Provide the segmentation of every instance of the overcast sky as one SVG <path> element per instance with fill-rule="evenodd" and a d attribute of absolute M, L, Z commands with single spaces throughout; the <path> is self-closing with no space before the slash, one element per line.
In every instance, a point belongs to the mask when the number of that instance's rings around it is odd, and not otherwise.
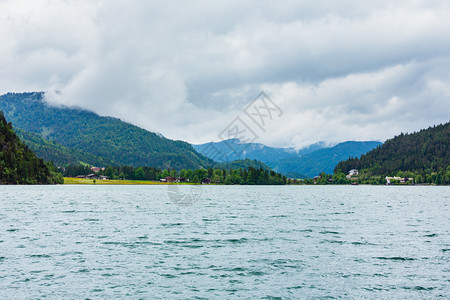
<path fill-rule="evenodd" d="M 47 91 L 47 99 L 52 102 L 79 106 L 104 115 L 114 116 L 174 139 L 197 143 L 220 140 L 219 135 L 238 116 L 257 137 L 257 141 L 273 146 L 290 146 L 301 147 L 319 141 L 334 143 L 349 140 L 384 140 L 402 132 L 409 132 L 450 120 L 450 0 L 363 1 L 337 0 L 293 1 L 104 1 L 0 0 L 0 92 Z M 281 110 L 266 120 L 264 128 L 259 127 L 244 114 L 244 108 L 263 90 Z"/>

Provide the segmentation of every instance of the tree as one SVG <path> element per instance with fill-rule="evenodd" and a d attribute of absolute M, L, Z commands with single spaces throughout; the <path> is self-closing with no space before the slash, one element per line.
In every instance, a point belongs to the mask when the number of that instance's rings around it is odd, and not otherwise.
<path fill-rule="evenodd" d="M 165 178 L 169 176 L 170 175 L 168 170 L 166 169 L 165 168 L 162 172 L 161 178 Z"/>
<path fill-rule="evenodd" d="M 138 167 L 140 168 L 135 169 L 135 173 L 134 178 L 138 180 L 143 180 L 145 176 L 145 172 L 143 168 L 142 167 Z"/>
<path fill-rule="evenodd" d="M 247 177 L 247 182 L 245 182 L 249 185 L 251 185 L 255 184 L 254 180 L 253 179 L 253 175 L 252 171 L 249 171 Z"/>
<path fill-rule="evenodd" d="M 200 179 L 199 178 L 196 174 L 193 178 L 193 182 L 196 183 L 200 183 Z"/>
<path fill-rule="evenodd" d="M 106 168 L 105 172 L 105 176 L 110 177 L 108 178 L 113 178 L 114 176 L 114 171 L 112 167 L 110 166 Z"/>
<path fill-rule="evenodd" d="M 185 177 L 190 180 L 194 179 L 193 178 L 193 171 L 190 169 L 188 169 L 185 173 Z"/>

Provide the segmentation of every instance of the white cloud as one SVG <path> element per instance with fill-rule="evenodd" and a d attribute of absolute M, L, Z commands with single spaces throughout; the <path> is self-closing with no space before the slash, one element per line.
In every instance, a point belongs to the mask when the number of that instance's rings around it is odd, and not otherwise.
<path fill-rule="evenodd" d="M 448 1 L 281 1 L 171 1 L 98 1 L 32 1 L 0 1 L 0 67 L 1 92 L 48 90 L 50 101 L 83 107 L 104 115 L 113 115 L 171 138 L 187 140 L 194 143 L 217 139 L 217 135 L 233 120 L 261 89 L 266 90 L 284 111 L 283 117 L 271 124 L 271 130 L 259 133 L 262 142 L 272 145 L 300 147 L 321 140 L 336 142 L 354 139 L 365 140 L 374 139 L 383 140 L 400 132 L 416 130 L 436 123 L 448 121 L 450 108 L 450 36 L 447 32 L 450 27 L 450 5 Z"/>

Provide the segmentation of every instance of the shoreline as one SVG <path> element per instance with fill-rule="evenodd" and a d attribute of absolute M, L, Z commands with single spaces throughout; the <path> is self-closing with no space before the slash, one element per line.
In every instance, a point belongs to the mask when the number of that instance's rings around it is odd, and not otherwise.
<path fill-rule="evenodd" d="M 202 185 L 199 183 L 191 183 L 187 182 L 183 183 L 179 183 L 161 182 L 157 181 L 139 180 L 96 180 L 96 181 L 89 179 L 76 178 L 68 177 L 64 177 L 64 185 L 169 185 L 173 184 L 194 185 Z"/>
<path fill-rule="evenodd" d="M 180 183 L 174 182 L 161 182 L 157 181 L 135 180 L 97 180 L 94 184 L 94 180 L 68 177 L 64 177 L 64 185 L 201 185 L 205 185 L 200 183 L 184 182 Z M 448 185 L 422 184 L 405 184 L 385 185 L 361 184 L 357 184 L 363 186 L 450 186 Z M 352 184 L 327 184 L 323 185 L 317 184 L 286 184 L 283 186 L 349 186 Z M 207 185 L 217 185 L 224 186 L 227 184 L 221 183 L 212 183 Z M 272 185 L 266 185 L 269 186 L 274 186 Z M 238 183 L 234 185 L 239 185 Z M 252 186 L 257 186 L 256 184 Z"/>

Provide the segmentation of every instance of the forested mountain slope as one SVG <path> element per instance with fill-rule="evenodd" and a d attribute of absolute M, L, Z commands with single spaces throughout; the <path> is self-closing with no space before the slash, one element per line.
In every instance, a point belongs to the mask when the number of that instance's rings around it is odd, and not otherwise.
<path fill-rule="evenodd" d="M 364 170 L 373 175 L 393 175 L 400 171 L 419 172 L 431 173 L 445 170 L 450 164 L 450 151 L 449 147 L 450 139 L 450 122 L 422 130 L 421 131 L 409 134 L 402 134 L 386 141 L 383 145 L 371 151 L 364 155 L 341 162 L 336 166 L 335 171 L 347 172 L 352 169 Z"/>
<path fill-rule="evenodd" d="M 112 161 L 106 158 L 96 156 L 77 150 L 65 147 L 53 141 L 42 138 L 41 135 L 16 128 L 15 130 L 20 139 L 39 157 L 47 161 L 52 161 L 55 165 L 59 166 L 83 164 L 88 164 L 96 166 L 113 165 Z"/>
<path fill-rule="evenodd" d="M 0 108 L 15 127 L 27 132 L 36 134 L 45 140 L 52 141 L 69 149 L 73 149 L 77 151 L 74 159 L 87 160 L 86 163 L 97 164 L 99 160 L 109 164 L 119 164 L 137 166 L 151 166 L 163 168 L 173 168 L 177 169 L 188 168 L 192 169 L 212 166 L 214 162 L 195 151 L 190 144 L 182 141 L 173 141 L 113 117 L 102 117 L 92 112 L 75 108 L 50 106 L 43 99 L 44 93 L 8 93 L 0 97 Z M 35 144 L 42 146 L 43 141 L 39 141 L 34 137 L 22 133 L 24 138 Z M 61 147 L 58 151 L 66 152 Z"/>
<path fill-rule="evenodd" d="M 63 183 L 62 175 L 54 172 L 53 168 L 50 164 L 46 164 L 43 160 L 39 158 L 21 142 L 15 133 L 11 124 L 7 122 L 2 112 L 0 110 L 0 184 L 48 184 Z"/>

